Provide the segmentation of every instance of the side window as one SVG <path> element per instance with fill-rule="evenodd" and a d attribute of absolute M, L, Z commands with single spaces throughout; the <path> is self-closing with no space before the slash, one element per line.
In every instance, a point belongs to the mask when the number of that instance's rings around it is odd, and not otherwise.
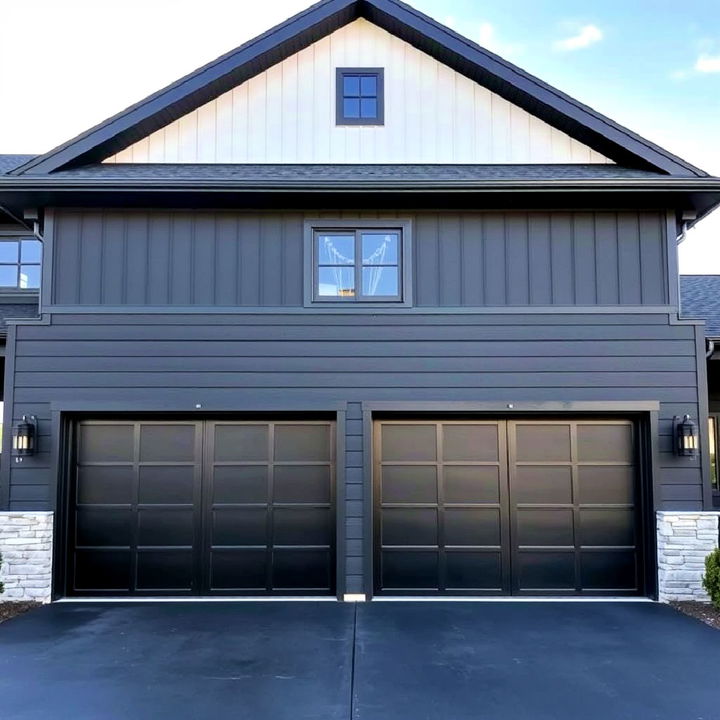
<path fill-rule="evenodd" d="M 308 263 L 310 270 L 307 285 L 313 289 L 309 300 L 313 303 L 409 303 L 409 290 L 406 286 L 409 224 L 402 227 L 391 227 L 313 226 L 309 232 Z"/>
<path fill-rule="evenodd" d="M 0 238 L 0 290 L 35 290 L 40 288 L 42 251 L 42 243 L 34 238 Z"/>
<path fill-rule="evenodd" d="M 384 125 L 384 72 L 382 68 L 338 68 L 336 74 L 336 125 Z"/>

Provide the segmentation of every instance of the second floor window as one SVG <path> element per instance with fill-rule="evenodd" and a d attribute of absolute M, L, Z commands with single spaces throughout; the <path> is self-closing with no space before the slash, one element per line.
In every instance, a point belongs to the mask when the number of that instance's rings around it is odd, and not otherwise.
<path fill-rule="evenodd" d="M 401 231 L 396 229 L 372 229 L 350 230 L 316 230 L 314 234 L 314 271 L 315 301 L 402 301 L 402 242 Z"/>
<path fill-rule="evenodd" d="M 41 242 L 33 238 L 0 238 L 0 290 L 6 289 L 19 290 L 31 290 L 40 288 L 42 249 Z"/>

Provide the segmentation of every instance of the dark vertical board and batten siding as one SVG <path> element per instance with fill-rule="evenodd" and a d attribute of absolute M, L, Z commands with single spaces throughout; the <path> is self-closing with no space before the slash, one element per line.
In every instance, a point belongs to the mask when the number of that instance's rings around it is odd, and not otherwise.
<path fill-rule="evenodd" d="M 664 215 L 651 212 L 560 212 L 548 213 L 506 212 L 460 213 L 419 213 L 412 215 L 413 236 L 414 305 L 421 307 L 476 307 L 662 305 L 669 303 Z M 298 213 L 250 214 L 212 212 L 100 211 L 66 212 L 57 212 L 53 303 L 58 306 L 303 307 L 303 215 Z"/>

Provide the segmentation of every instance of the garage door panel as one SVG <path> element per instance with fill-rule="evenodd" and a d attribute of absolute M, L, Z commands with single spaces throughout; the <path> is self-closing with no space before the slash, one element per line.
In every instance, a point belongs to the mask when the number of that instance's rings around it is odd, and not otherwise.
<path fill-rule="evenodd" d="M 579 538 L 581 546 L 635 546 L 635 514 L 633 508 L 580 508 L 579 512 L 580 520 L 580 527 Z"/>
<path fill-rule="evenodd" d="M 261 466 L 216 466 L 213 471 L 212 490 L 211 502 L 218 504 L 234 504 L 267 503 L 269 490 L 267 465 Z"/>
<path fill-rule="evenodd" d="M 72 588 L 77 592 L 106 591 L 125 592 L 131 583 L 130 577 L 131 569 L 131 550 L 92 550 L 78 549 L 75 554 L 74 582 Z"/>
<path fill-rule="evenodd" d="M 412 424 L 383 424 L 381 443 L 381 450 L 383 462 L 418 462 L 437 461 L 437 427 L 433 424 L 424 425 Z"/>
<path fill-rule="evenodd" d="M 141 592 L 168 591 L 188 593 L 194 590 L 193 582 L 194 578 L 194 552 L 190 549 L 185 550 L 144 550 L 137 553 L 137 590 Z"/>
<path fill-rule="evenodd" d="M 273 539 L 275 545 L 329 545 L 331 522 L 331 512 L 329 508 L 282 508 L 276 506 L 273 513 L 274 532 Z"/>
<path fill-rule="evenodd" d="M 443 424 L 442 443 L 442 459 L 447 462 L 460 461 L 499 462 L 498 426 L 494 424 L 454 424 L 449 423 Z"/>
<path fill-rule="evenodd" d="M 514 566 L 517 583 L 517 590 L 520 592 L 548 590 L 574 592 L 576 588 L 575 571 L 575 552 L 551 551 L 522 551 L 516 554 Z"/>
<path fill-rule="evenodd" d="M 433 508 L 385 508 L 382 517 L 382 545 L 395 546 L 436 546 L 438 542 L 437 510 Z"/>
<path fill-rule="evenodd" d="M 546 503 L 553 504 L 569 504 L 573 502 L 572 469 L 568 466 L 545 466 L 521 465 L 516 468 L 514 479 L 514 498 L 517 503 L 540 504 Z"/>
<path fill-rule="evenodd" d="M 110 466 L 87 465 L 79 468 L 77 476 L 77 504 L 130 504 L 133 499 L 135 472 L 132 465 L 114 467 Z"/>
<path fill-rule="evenodd" d="M 438 551 L 393 551 L 387 550 L 382 553 L 381 560 L 381 569 L 382 587 L 386 589 L 407 590 L 438 589 L 439 567 Z"/>
<path fill-rule="evenodd" d="M 194 512 L 192 508 L 184 509 L 158 509 L 138 508 L 138 528 L 137 541 L 139 546 L 192 546 L 194 542 L 195 524 Z"/>
<path fill-rule="evenodd" d="M 330 436 L 325 425 L 309 425 L 295 424 L 291 425 L 277 424 L 274 431 L 274 456 L 275 462 L 306 462 L 310 461 L 323 462 L 329 462 L 332 456 L 332 448 Z"/>
<path fill-rule="evenodd" d="M 636 555 L 634 549 L 626 550 L 594 550 L 581 552 L 580 569 L 582 585 L 589 590 L 624 591 L 639 589 L 637 585 L 637 570 Z"/>
<path fill-rule="evenodd" d="M 437 490 L 437 469 L 435 465 L 413 465 L 409 466 L 394 465 L 385 467 L 383 471 L 382 496 L 382 503 L 425 503 L 436 504 L 438 499 Z"/>
<path fill-rule="evenodd" d="M 446 508 L 444 512 L 444 522 L 445 544 L 449 546 L 501 546 L 501 517 L 499 508 Z"/>
<path fill-rule="evenodd" d="M 581 424 L 577 425 L 577 453 L 579 462 L 632 462 L 633 454 L 633 438 L 632 427 L 629 423 Z"/>
<path fill-rule="evenodd" d="M 195 425 L 146 424 L 142 424 L 140 428 L 140 447 L 139 458 L 140 462 L 160 462 L 179 463 L 184 462 L 193 463 L 196 458 L 196 450 L 195 441 L 196 429 Z"/>
<path fill-rule="evenodd" d="M 214 462 L 266 462 L 269 457 L 269 427 L 265 424 L 230 424 L 216 423 L 214 427 L 213 436 Z"/>
<path fill-rule="evenodd" d="M 503 588 L 502 557 L 500 551 L 494 552 L 457 552 L 453 551 L 446 554 L 446 587 L 448 591 L 456 590 L 463 591 L 473 590 L 501 592 Z"/>
<path fill-rule="evenodd" d="M 292 590 L 300 590 L 331 591 L 331 572 L 332 558 L 329 550 L 305 549 L 301 550 L 275 549 L 273 554 L 272 575 L 273 586 L 279 589 Z"/>
<path fill-rule="evenodd" d="M 76 542 L 78 546 L 98 547 L 105 546 L 131 546 L 133 533 L 133 514 L 131 508 L 97 508 L 79 507 L 76 512 Z"/>
<path fill-rule="evenodd" d="M 443 476 L 444 498 L 446 503 L 484 503 L 495 504 L 500 502 L 500 470 L 498 466 L 466 466 L 446 465 L 443 469 Z"/>
<path fill-rule="evenodd" d="M 530 423 L 526 424 L 517 424 L 515 431 L 516 460 L 520 462 L 542 462 L 571 461 L 571 449 L 570 426 L 566 424 L 557 424 Z"/>
<path fill-rule="evenodd" d="M 81 425 L 79 430 L 78 447 L 79 460 L 83 463 L 101 462 L 108 463 L 120 462 L 131 463 L 135 460 L 135 428 L 133 423 L 102 423 L 104 424 Z"/>
<path fill-rule="evenodd" d="M 516 509 L 517 517 L 517 524 L 516 541 L 519 546 L 572 546 L 574 542 L 573 510 L 569 508 L 523 508 Z"/>
<path fill-rule="evenodd" d="M 212 550 L 210 561 L 210 589 L 215 590 L 230 591 L 234 590 L 243 592 L 253 590 L 264 593 L 267 583 L 267 555 L 264 549 L 220 550 Z"/>
<path fill-rule="evenodd" d="M 273 490 L 273 500 L 277 503 L 305 503 L 314 504 L 330 503 L 332 498 L 331 475 L 331 469 L 329 465 L 292 465 L 288 466 L 276 465 L 274 469 Z"/>
<path fill-rule="evenodd" d="M 258 508 L 214 508 L 212 515 L 212 529 L 211 546 L 267 546 L 267 511 L 265 507 Z"/>
<path fill-rule="evenodd" d="M 195 466 L 140 466 L 139 474 L 138 502 L 144 504 L 190 504 L 194 503 L 195 483 Z"/>
<path fill-rule="evenodd" d="M 632 504 L 634 500 L 634 468 L 630 466 L 595 466 L 591 465 L 578 467 L 578 501 L 582 504 Z"/>

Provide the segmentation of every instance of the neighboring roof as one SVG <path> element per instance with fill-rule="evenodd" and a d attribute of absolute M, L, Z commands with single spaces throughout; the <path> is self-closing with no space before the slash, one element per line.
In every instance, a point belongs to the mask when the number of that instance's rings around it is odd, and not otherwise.
<path fill-rule="evenodd" d="M 720 275 L 680 275 L 681 313 L 682 317 L 688 319 L 704 319 L 706 323 L 705 333 L 707 337 L 720 338 Z"/>
<path fill-rule="evenodd" d="M 0 154 L 0 176 L 7 173 L 37 157 L 37 155 L 19 154 Z"/>
<path fill-rule="evenodd" d="M 36 303 L 8 304 L 0 303 L 0 337 L 7 333 L 7 326 L 6 321 L 9 319 L 16 319 L 35 318 L 39 316 L 37 301 Z"/>
<path fill-rule="evenodd" d="M 593 110 L 398 0 L 323 0 L 299 14 L 45 154 L 31 160 L 12 172 L 17 175 L 50 173 L 61 169 L 99 162 L 172 122 L 356 19 L 363 17 L 422 51 L 622 165 L 652 170 L 683 177 L 707 177 L 706 173 Z"/>

